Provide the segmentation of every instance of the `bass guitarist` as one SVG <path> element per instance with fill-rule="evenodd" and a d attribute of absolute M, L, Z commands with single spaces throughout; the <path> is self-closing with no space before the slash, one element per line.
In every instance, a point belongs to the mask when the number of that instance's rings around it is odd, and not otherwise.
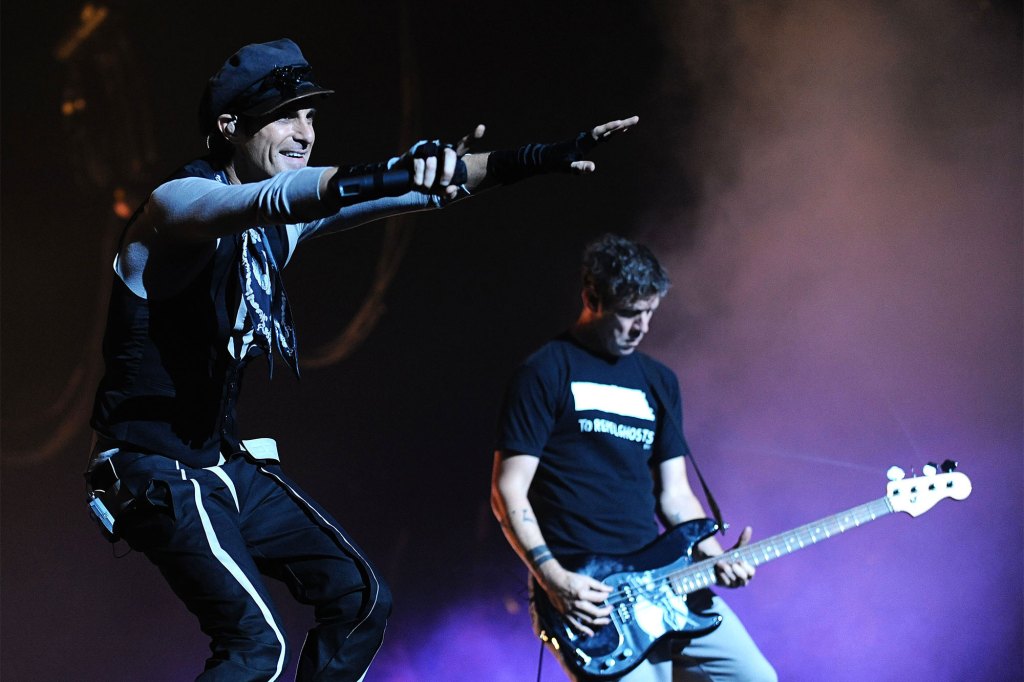
<path fill-rule="evenodd" d="M 492 507 L 506 536 L 531 573 L 531 612 L 536 633 L 551 646 L 571 680 L 589 679 L 597 669 L 600 678 L 645 682 L 681 680 L 775 681 L 777 675 L 736 616 L 721 598 L 707 589 L 674 601 L 683 611 L 720 614 L 722 623 L 705 635 L 687 630 L 685 613 L 670 613 L 671 595 L 643 613 L 620 611 L 609 584 L 574 568 L 593 555 L 628 555 L 652 543 L 658 536 L 657 516 L 666 527 L 707 516 L 687 481 L 686 460 L 689 450 L 681 429 L 681 401 L 677 378 L 668 367 L 636 351 L 670 282 L 666 272 L 646 247 L 611 234 L 587 246 L 583 256 L 582 311 L 571 329 L 541 347 L 517 370 L 508 388 L 500 416 L 492 483 Z M 650 619 L 651 612 L 658 614 L 650 647 L 641 658 L 631 651 L 594 662 L 573 643 L 592 641 L 626 622 Z M 750 562 L 721 562 L 715 566 L 718 586 L 735 587 L 747 584 L 755 572 Z M 542 604 L 561 621 L 567 636 L 553 637 L 537 612 Z M 707 537 L 696 548 L 708 557 L 724 553 L 715 537 Z M 751 528 L 743 530 L 737 546 L 749 542 Z M 668 623 L 663 636 L 656 629 Z M 581 660 L 595 667 L 583 669 Z"/>

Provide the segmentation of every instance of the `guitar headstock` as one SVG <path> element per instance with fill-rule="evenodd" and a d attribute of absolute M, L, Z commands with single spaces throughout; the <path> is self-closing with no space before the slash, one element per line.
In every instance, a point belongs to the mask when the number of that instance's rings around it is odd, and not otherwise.
<path fill-rule="evenodd" d="M 897 478 L 887 485 L 887 496 L 893 510 L 905 512 L 915 517 L 929 510 L 942 499 L 951 498 L 957 500 L 962 500 L 968 497 L 972 490 L 971 482 L 965 474 L 954 471 L 956 465 L 948 460 L 942 464 L 942 473 L 938 473 L 936 466 L 932 464 L 924 466 L 924 475 L 906 479 L 901 477 L 903 472 L 894 467 L 890 471 L 890 479 Z"/>

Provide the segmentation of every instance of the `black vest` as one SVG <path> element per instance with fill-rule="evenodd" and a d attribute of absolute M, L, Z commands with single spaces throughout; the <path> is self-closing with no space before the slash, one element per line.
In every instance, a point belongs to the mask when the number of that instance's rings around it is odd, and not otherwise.
<path fill-rule="evenodd" d="M 97 391 L 91 423 L 98 434 L 117 443 L 124 450 L 165 455 L 195 468 L 216 465 L 222 452 L 226 456 L 240 450 L 235 413 L 243 372 L 249 358 L 263 353 L 252 343 L 246 358 L 234 359 L 227 349 L 240 300 L 239 243 L 238 235 L 222 238 L 210 262 L 181 292 L 165 300 L 152 301 L 138 297 L 114 274 L 103 347 L 105 373 Z M 265 229 L 275 259 L 283 264 L 287 256 L 287 235 L 283 225 Z M 215 169 L 205 160 L 193 161 L 171 177 L 217 177 Z"/>

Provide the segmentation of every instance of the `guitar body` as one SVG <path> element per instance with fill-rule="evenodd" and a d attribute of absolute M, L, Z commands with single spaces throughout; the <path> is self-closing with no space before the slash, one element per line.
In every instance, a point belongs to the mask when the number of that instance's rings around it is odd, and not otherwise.
<path fill-rule="evenodd" d="M 694 546 L 717 531 L 717 524 L 709 519 L 696 519 L 676 526 L 639 551 L 628 555 L 590 555 L 575 564 L 562 562 L 568 569 L 600 580 L 614 589 L 607 602 L 613 606 L 610 624 L 601 627 L 591 637 L 575 633 L 553 606 L 542 589 L 535 589 L 536 610 L 543 638 L 551 638 L 564 661 L 579 674 L 602 678 L 622 675 L 640 663 L 658 640 L 674 633 L 694 637 L 706 634 L 719 626 L 723 618 L 715 613 L 698 613 L 690 610 L 686 596 L 678 595 L 664 576 L 692 564 Z"/>

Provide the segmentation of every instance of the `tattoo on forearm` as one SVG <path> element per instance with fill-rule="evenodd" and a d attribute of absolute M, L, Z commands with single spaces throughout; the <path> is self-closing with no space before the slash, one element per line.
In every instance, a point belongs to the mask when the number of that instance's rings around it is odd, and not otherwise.
<path fill-rule="evenodd" d="M 545 562 L 554 558 L 546 545 L 540 545 L 527 551 L 527 554 L 530 561 L 535 567 L 538 567 Z"/>
<path fill-rule="evenodd" d="M 521 521 L 525 523 L 531 523 L 535 524 L 536 520 L 533 516 L 530 509 L 526 509 L 518 510 L 514 510 L 510 511 L 509 516 L 513 517 L 520 513 L 521 516 Z"/>

